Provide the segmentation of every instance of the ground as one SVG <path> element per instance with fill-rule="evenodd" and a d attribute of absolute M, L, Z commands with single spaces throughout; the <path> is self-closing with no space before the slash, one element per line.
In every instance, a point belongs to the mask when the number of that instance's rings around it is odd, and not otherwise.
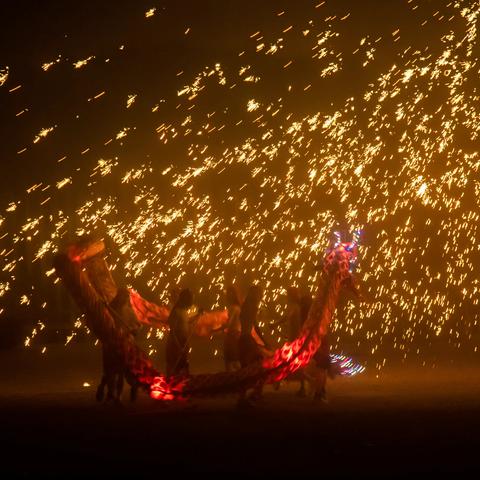
<path fill-rule="evenodd" d="M 304 474 L 333 477 L 402 477 L 409 473 L 439 473 L 452 472 L 473 474 L 479 471 L 478 454 L 480 443 L 480 370 L 472 367 L 392 368 L 377 376 L 371 371 L 352 378 L 339 378 L 329 384 L 329 402 L 317 404 L 295 396 L 296 384 L 282 384 L 279 391 L 267 388 L 263 405 L 252 411 L 242 412 L 235 410 L 236 398 L 201 399 L 190 405 L 163 405 L 142 395 L 134 406 L 130 404 L 126 394 L 122 408 L 94 402 L 94 388 L 99 375 L 99 352 L 79 346 L 52 348 L 46 357 L 29 350 L 12 350 L 0 352 L 0 409 L 2 472 L 17 476 L 59 475 L 80 476 L 100 474 L 144 476 L 201 472 L 231 473 L 278 477 Z"/>

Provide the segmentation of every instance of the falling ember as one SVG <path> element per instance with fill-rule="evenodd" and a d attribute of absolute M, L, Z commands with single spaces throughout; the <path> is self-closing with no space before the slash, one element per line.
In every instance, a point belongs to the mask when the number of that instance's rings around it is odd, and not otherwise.
<path fill-rule="evenodd" d="M 89 63 L 89 62 L 95 58 L 96 57 L 92 55 L 85 59 L 74 62 L 73 65 L 75 69 L 79 69 L 83 67 Z"/>
<path fill-rule="evenodd" d="M 53 66 L 61 61 L 62 57 L 60 54 L 57 59 L 53 61 L 50 62 L 46 62 L 42 64 L 42 70 L 47 71 Z"/>
<path fill-rule="evenodd" d="M 153 8 L 149 9 L 149 10 L 145 12 L 145 17 L 148 18 L 152 17 L 155 14 L 156 8 Z"/>
<path fill-rule="evenodd" d="M 423 196 L 427 188 L 427 184 L 426 183 L 422 183 L 420 187 L 418 188 L 417 193 L 418 196 L 421 197 Z"/>
<path fill-rule="evenodd" d="M 3 86 L 6 82 L 8 78 L 9 72 L 9 66 L 0 69 L 0 86 Z"/>
<path fill-rule="evenodd" d="M 59 190 L 60 189 L 69 184 L 72 182 L 72 178 L 70 177 L 57 182 L 56 186 Z"/>
<path fill-rule="evenodd" d="M 247 107 L 247 111 L 250 112 L 257 110 L 260 106 L 260 104 L 259 103 L 252 99 L 248 101 Z"/>
<path fill-rule="evenodd" d="M 129 94 L 127 100 L 126 108 L 130 108 L 136 100 L 137 96 L 136 94 Z"/>
<path fill-rule="evenodd" d="M 33 143 L 38 143 L 41 139 L 46 137 L 49 133 L 53 131 L 55 127 L 50 127 L 46 128 L 42 128 L 38 134 L 35 137 L 33 141 Z"/>

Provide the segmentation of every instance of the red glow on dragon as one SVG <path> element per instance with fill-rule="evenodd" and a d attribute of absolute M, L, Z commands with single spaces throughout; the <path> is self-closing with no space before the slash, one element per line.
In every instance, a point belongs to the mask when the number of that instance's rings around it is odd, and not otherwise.
<path fill-rule="evenodd" d="M 216 374 L 191 376 L 181 379 L 167 379 L 163 376 L 158 376 L 149 381 L 151 397 L 158 400 L 170 400 L 196 396 L 219 394 L 235 393 L 238 389 L 253 386 L 258 382 L 271 383 L 280 381 L 308 364 L 320 346 L 323 338 L 326 334 L 334 312 L 341 289 L 345 287 L 359 295 L 353 279 L 353 273 L 357 260 L 357 246 L 360 233 L 355 231 L 352 242 L 342 242 L 339 234 L 335 233 L 336 240 L 332 247 L 328 249 L 322 265 L 320 282 L 306 321 L 299 337 L 292 342 L 287 343 L 275 351 L 273 355 L 256 364 L 251 365 L 236 372 L 224 372 Z"/>

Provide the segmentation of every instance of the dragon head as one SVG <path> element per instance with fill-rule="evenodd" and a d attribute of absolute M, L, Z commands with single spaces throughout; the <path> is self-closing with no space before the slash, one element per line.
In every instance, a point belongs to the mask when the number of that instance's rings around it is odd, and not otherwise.
<path fill-rule="evenodd" d="M 356 295 L 358 295 L 358 291 L 353 280 L 353 273 L 356 269 L 358 258 L 358 247 L 361 231 L 356 229 L 352 236 L 352 240 L 348 242 L 343 241 L 341 233 L 337 231 L 334 232 L 334 236 L 332 246 L 327 249 L 323 263 L 323 270 L 326 275 L 336 274 L 343 285 L 353 290 Z"/>

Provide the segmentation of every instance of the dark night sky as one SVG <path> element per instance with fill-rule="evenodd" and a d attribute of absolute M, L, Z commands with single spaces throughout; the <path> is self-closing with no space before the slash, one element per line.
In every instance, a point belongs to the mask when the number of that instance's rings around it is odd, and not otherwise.
<path fill-rule="evenodd" d="M 183 84 L 176 75 L 181 70 L 186 77 L 215 62 L 234 69 L 238 63 L 237 53 L 249 47 L 248 36 L 259 30 L 274 37 L 284 25 L 300 23 L 319 16 L 313 7 L 319 2 L 304 0 L 295 2 L 281 1 L 209 1 L 175 2 L 113 1 L 92 2 L 50 1 L 44 2 L 22 1 L 3 1 L 1 7 L 1 64 L 10 66 L 10 78 L 0 93 L 2 105 L 0 123 L 2 127 L 1 158 L 11 166 L 2 173 L 1 199 L 9 201 L 31 183 L 61 176 L 64 172 L 55 161 L 64 154 L 78 158 L 78 152 L 103 140 L 123 126 L 121 122 L 140 123 L 136 137 L 122 152 L 126 158 L 159 148 L 151 134 L 155 124 L 149 123 L 144 112 L 159 98 L 170 98 Z M 403 1 L 366 0 L 362 1 L 343 0 L 338 2 L 327 2 L 319 17 L 327 17 L 331 12 L 339 15 L 350 12 L 355 20 L 349 23 L 347 41 L 353 44 L 368 33 L 372 37 L 387 34 L 395 24 L 407 35 L 416 33 L 409 20 L 409 12 Z M 362 91 L 375 76 L 374 71 L 362 75 L 358 65 L 347 63 L 342 74 L 325 84 L 322 94 L 295 103 L 298 116 L 304 111 L 315 111 Z M 60 136 L 31 148 L 20 156 L 15 153 L 29 144 L 40 129 L 52 124 L 63 127 Z M 269 65 L 260 65 L 266 74 L 266 80 L 258 89 L 264 96 L 281 92 L 290 78 L 268 78 Z M 313 76 L 307 52 L 300 50 L 295 53 L 295 69 L 290 72 L 294 79 Z M 110 63 L 75 71 L 70 64 L 94 54 L 97 59 L 110 58 Z M 130 92 L 141 92 L 138 108 L 126 116 L 122 100 Z M 86 99 L 105 89 L 109 93 L 100 106 L 86 107 Z M 45 73 L 41 68 L 42 63 L 56 59 L 60 54 L 63 61 Z M 157 14 L 146 22 L 145 11 L 157 6 Z M 10 95 L 7 90 L 19 84 L 23 87 Z M 280 22 L 275 13 L 283 10 L 287 11 Z M 422 36 L 428 44 L 428 29 L 423 29 Z M 18 118 L 14 115 L 25 108 L 30 110 Z M 174 116 L 169 104 L 163 113 Z M 235 108 L 235 99 L 228 98 L 229 107 Z M 188 37 L 182 34 L 188 26 L 192 29 Z M 226 99 L 211 98 L 212 102 L 220 103 Z M 384 48 L 382 54 L 388 56 L 388 47 Z M 122 45 L 126 45 L 124 52 L 117 49 Z M 284 52 L 287 62 L 291 52 Z M 91 159 L 81 159 L 83 164 Z"/>

